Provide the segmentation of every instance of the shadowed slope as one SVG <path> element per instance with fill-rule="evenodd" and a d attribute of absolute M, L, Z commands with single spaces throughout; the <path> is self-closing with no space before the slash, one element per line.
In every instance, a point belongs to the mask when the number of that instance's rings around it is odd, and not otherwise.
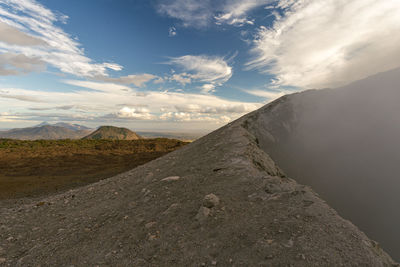
<path fill-rule="evenodd" d="M 248 115 L 170 154 L 118 176 L 56 196 L 40 200 L 27 200 L 22 204 L 1 202 L 0 221 L 0 240 L 7 240 L 1 245 L 0 256 L 4 262 L 12 265 L 26 266 L 32 263 L 44 265 L 105 266 L 208 266 L 217 264 L 221 266 L 286 266 L 291 264 L 298 266 L 337 266 L 341 265 L 380 266 L 390 266 L 394 263 L 387 254 L 348 221 L 344 220 L 309 188 L 298 184 L 284 175 L 267 154 L 258 147 L 256 138 L 244 128 Z M 213 193 L 219 200 L 209 196 L 204 200 L 205 196 Z"/>

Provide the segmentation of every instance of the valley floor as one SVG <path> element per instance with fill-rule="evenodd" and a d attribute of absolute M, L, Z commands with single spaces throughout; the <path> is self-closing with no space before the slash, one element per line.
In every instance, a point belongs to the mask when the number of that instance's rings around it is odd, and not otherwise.
<path fill-rule="evenodd" d="M 126 141 L 96 140 L 60 140 L 54 141 L 44 140 L 34 141 L 0 140 L 0 199 L 8 199 L 47 195 L 92 183 L 129 170 L 155 159 L 184 145 L 186 143 L 176 140 L 159 138 L 153 139 Z"/>

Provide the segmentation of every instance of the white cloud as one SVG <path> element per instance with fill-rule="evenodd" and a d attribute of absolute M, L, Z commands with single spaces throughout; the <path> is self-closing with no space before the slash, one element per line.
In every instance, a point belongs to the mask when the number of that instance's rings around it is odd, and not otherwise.
<path fill-rule="evenodd" d="M 207 26 L 209 22 L 212 18 L 211 7 L 211 0 L 204 0 L 200 1 L 196 0 L 164 0 L 159 2 L 158 8 L 158 12 L 159 12 L 173 18 L 176 18 L 182 21 L 184 27 L 188 27 L 189 26 L 198 28 Z"/>
<path fill-rule="evenodd" d="M 46 43 L 42 40 L 39 38 L 30 35 L 26 33 L 22 32 L 16 28 L 5 23 L 0 21 L 0 41 L 4 42 L 10 45 L 30 46 L 41 45 L 45 45 Z"/>
<path fill-rule="evenodd" d="M 274 100 L 280 97 L 290 93 L 293 93 L 293 91 L 281 90 L 272 91 L 268 90 L 260 90 L 254 89 L 256 90 L 244 90 L 244 92 L 245 92 L 252 95 L 262 97 L 269 100 L 270 101 Z"/>
<path fill-rule="evenodd" d="M 179 112 L 189 113 L 208 114 L 243 114 L 252 111 L 256 108 L 256 105 L 250 105 L 247 103 L 239 103 L 221 103 L 218 105 L 200 105 L 192 103 L 190 104 L 177 104 L 173 107 Z"/>
<path fill-rule="evenodd" d="M 177 35 L 177 31 L 175 27 L 171 26 L 168 31 L 169 35 L 169 37 L 173 37 Z"/>
<path fill-rule="evenodd" d="M 40 71 L 45 69 L 45 63 L 37 57 L 28 57 L 22 54 L 6 53 L 2 53 L 4 54 L 0 54 L 0 76 L 15 75 L 32 72 L 33 71 Z"/>
<path fill-rule="evenodd" d="M 174 74 L 168 79 L 174 81 L 175 81 L 183 85 L 190 84 L 192 82 L 191 75 L 186 73 L 182 73 L 178 74 Z"/>
<path fill-rule="evenodd" d="M 272 28 L 261 27 L 254 42 L 254 60 L 250 61 L 248 66 L 272 74 L 276 77 L 275 83 L 279 85 L 288 85 L 309 88 L 331 87 L 338 86 L 363 77 L 394 68 L 400 65 L 400 34 L 394 34 L 400 32 L 400 1 L 396 0 L 306 0 L 302 1 L 282 0 L 274 7 L 280 11 Z"/>
<path fill-rule="evenodd" d="M 8 112 L 20 120 L 34 119 L 39 120 L 49 118 L 59 120 L 106 121 L 116 119 L 120 121 L 148 121 L 152 123 L 161 122 L 165 123 L 174 122 L 196 122 L 208 129 L 217 123 L 220 124 L 224 121 L 236 118 L 261 106 L 260 104 L 226 100 L 212 95 L 179 93 L 173 92 L 148 92 L 144 94 L 139 94 L 119 88 L 110 89 L 110 83 L 101 86 L 97 83 L 78 83 L 78 81 L 69 81 L 74 84 L 95 90 L 79 90 L 67 92 L 50 92 L 12 88 L 5 88 L 0 90 L 0 112 Z M 58 113 L 47 113 L 46 110 L 58 110 Z M 36 112 L 26 112 L 31 109 Z M 69 107 L 67 108 L 56 108 L 58 107 Z"/>
<path fill-rule="evenodd" d="M 245 24 L 254 24 L 254 19 L 248 18 L 248 13 L 261 6 L 266 5 L 274 1 L 275 0 L 231 0 L 215 1 L 205 0 L 201 1 L 195 0 L 162 0 L 158 6 L 158 11 L 162 14 L 181 20 L 184 27 L 193 27 L 198 28 L 207 27 L 210 23 L 214 22 L 218 24 L 226 24 L 238 26 L 241 26 Z"/>
<path fill-rule="evenodd" d="M 146 108 L 136 108 L 124 107 L 118 111 L 115 115 L 117 116 L 115 117 L 122 118 L 133 119 L 150 120 L 155 119 L 155 116 L 149 113 L 149 110 Z"/>
<path fill-rule="evenodd" d="M 163 113 L 160 117 L 161 120 L 165 120 L 183 122 L 205 122 L 217 124 L 223 124 L 227 123 L 231 121 L 230 117 L 224 115 L 211 117 L 212 116 L 205 116 L 202 114 L 197 114 L 181 112 L 169 112 L 167 113 Z"/>
<path fill-rule="evenodd" d="M 79 43 L 72 38 L 59 27 L 54 24 L 58 21 L 64 23 L 67 17 L 63 15 L 57 15 L 34 0 L 0 0 L 0 52 L 6 52 L 25 55 L 30 58 L 38 58 L 43 61 L 64 72 L 78 76 L 92 77 L 97 76 L 107 76 L 107 69 L 118 70 L 123 69 L 120 65 L 113 63 L 95 63 L 89 58 L 85 56 L 84 52 Z"/>
<path fill-rule="evenodd" d="M 202 87 L 202 92 L 207 93 L 209 93 L 214 91 L 216 86 L 214 85 L 216 84 L 204 84 Z"/>
<path fill-rule="evenodd" d="M 113 92 L 128 91 L 132 91 L 132 89 L 131 88 L 126 86 L 113 83 L 105 83 L 95 82 L 80 80 L 64 80 L 63 82 L 66 84 L 91 89 L 106 92 Z"/>
<path fill-rule="evenodd" d="M 225 2 L 225 4 L 221 13 L 215 16 L 216 22 L 218 24 L 228 24 L 232 25 L 241 26 L 247 24 L 253 25 L 255 20 L 248 17 L 248 13 L 258 7 L 269 4 L 274 0 L 230 0 Z"/>
<path fill-rule="evenodd" d="M 214 86 L 223 84 L 231 78 L 233 72 L 232 68 L 224 58 L 215 56 L 216 57 L 212 57 L 204 55 L 195 56 L 193 55 L 186 55 L 181 57 L 171 58 L 168 64 L 174 65 L 183 70 L 184 72 L 180 74 L 176 74 L 172 75 L 171 79 L 175 80 L 183 84 L 190 83 L 194 80 L 196 81 L 214 85 Z M 210 88 L 210 85 L 205 86 Z"/>
<path fill-rule="evenodd" d="M 156 80 L 156 84 L 162 82 L 162 78 L 155 75 L 145 73 L 143 74 L 134 74 L 125 76 L 117 77 L 119 78 L 103 77 L 97 77 L 97 79 L 104 81 L 125 84 L 127 85 L 132 84 L 138 87 L 141 87 L 146 83 L 152 80 Z"/>

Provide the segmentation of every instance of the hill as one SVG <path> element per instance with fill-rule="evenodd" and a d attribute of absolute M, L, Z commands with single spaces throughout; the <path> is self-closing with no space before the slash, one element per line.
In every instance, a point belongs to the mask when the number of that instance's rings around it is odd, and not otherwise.
<path fill-rule="evenodd" d="M 301 113 L 313 115 L 313 106 L 302 105 L 310 103 L 296 100 L 316 94 L 312 91 L 283 97 L 211 133 L 180 149 L 130 171 L 96 183 L 47 198 L 0 202 L 0 239 L 4 240 L 0 254 L 5 264 L 25 266 L 33 263 L 46 266 L 70 265 L 79 266 L 314 266 L 398 266 L 379 246 L 349 221 L 344 219 L 309 187 L 300 184 L 286 175 L 267 153 L 273 149 L 278 156 L 281 146 L 286 150 L 284 141 L 289 138 L 299 125 L 317 125 L 321 122 L 311 117 L 307 123 L 296 124 Z M 346 175 L 338 164 L 336 175 L 333 179 L 328 173 L 335 168 L 327 168 L 323 174 L 335 181 Z M 342 128 L 332 120 L 325 132 L 335 136 Z M 324 135 L 313 131 L 316 147 L 324 145 Z M 339 157 L 351 163 L 360 153 L 349 155 L 342 153 Z M 337 89 L 324 91 L 320 94 L 340 95 L 343 91 Z M 287 154 L 288 161 L 301 160 L 302 152 L 301 148 L 294 158 Z M 346 192 L 347 188 L 338 186 L 335 191 L 338 197 Z M 378 128 L 368 128 L 372 133 L 386 132 L 380 124 Z M 353 180 L 358 192 L 363 190 L 364 183 Z M 374 110 L 385 115 L 391 115 L 386 108 Z M 358 204 L 358 213 L 371 207 Z M 373 88 L 382 90 L 385 84 L 376 83 Z M 376 205 L 381 205 L 384 195 L 379 195 Z M 320 114 L 327 121 L 331 112 Z M 397 77 L 392 83 L 398 85 L 400 81 Z M 351 107 L 355 110 L 359 107 L 350 102 Z M 364 102 L 369 94 L 362 94 Z M 374 108 L 373 101 L 366 104 Z M 303 165 L 311 170 L 310 165 Z M 391 183 L 387 180 L 381 183 Z"/>
<path fill-rule="evenodd" d="M 71 129 L 59 126 L 47 125 L 40 126 L 24 128 L 18 128 L 0 132 L 0 138 L 4 138 L 26 140 L 32 140 L 45 139 L 49 140 L 60 139 L 79 139 L 87 135 L 91 131 L 86 129 L 78 130 Z"/>
<path fill-rule="evenodd" d="M 111 126 L 102 126 L 97 129 L 97 130 L 90 134 L 84 137 L 83 139 L 100 139 L 121 140 L 137 140 L 142 138 L 134 132 L 126 128 L 123 128 Z"/>

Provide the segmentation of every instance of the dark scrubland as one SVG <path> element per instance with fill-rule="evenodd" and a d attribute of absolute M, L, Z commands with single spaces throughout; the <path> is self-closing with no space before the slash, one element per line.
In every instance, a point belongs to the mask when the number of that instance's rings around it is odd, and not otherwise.
<path fill-rule="evenodd" d="M 5 139 L 0 139 L 0 199 L 6 199 L 39 196 L 55 193 L 95 182 L 129 170 L 175 150 L 187 143 L 178 140 L 162 138 L 154 139 L 128 140 L 44 140 L 28 141 Z"/>

